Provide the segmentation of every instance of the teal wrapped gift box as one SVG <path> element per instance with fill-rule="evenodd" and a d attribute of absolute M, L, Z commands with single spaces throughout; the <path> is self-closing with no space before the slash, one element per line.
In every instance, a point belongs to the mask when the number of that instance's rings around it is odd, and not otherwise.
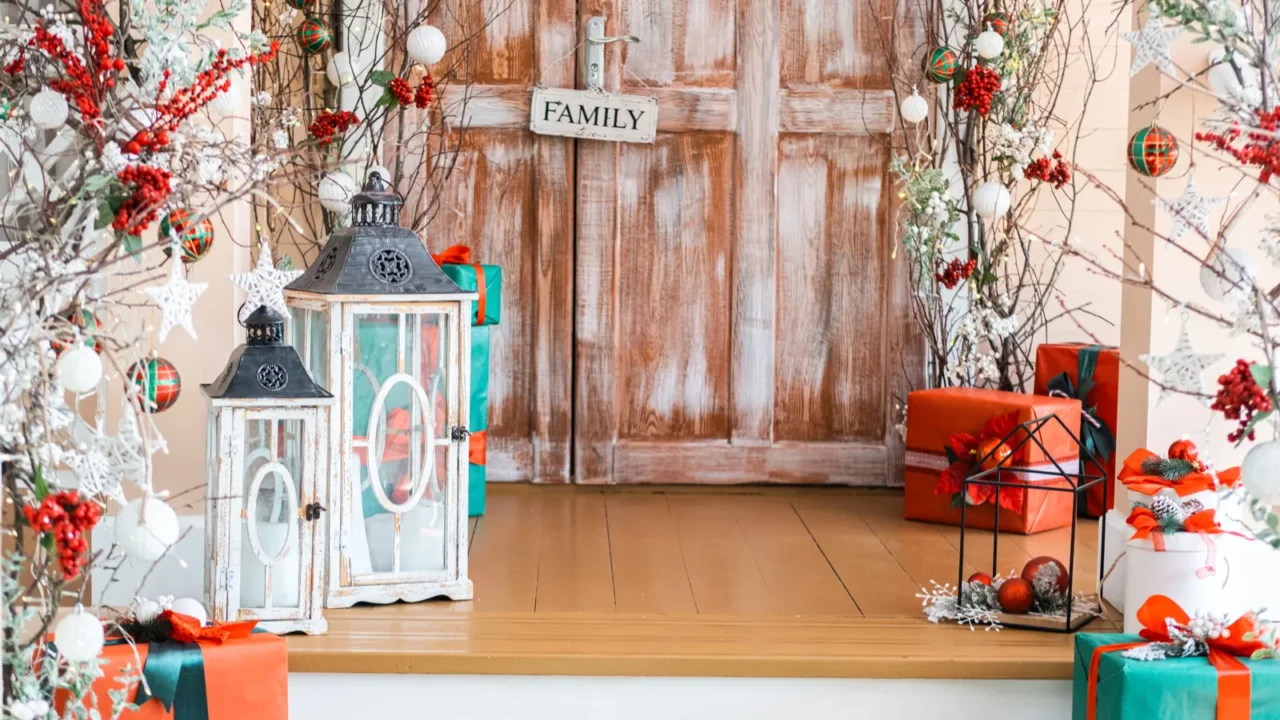
<path fill-rule="evenodd" d="M 1217 716 L 1219 672 L 1204 657 L 1144 661 L 1123 657 L 1123 649 L 1102 653 L 1099 663 L 1095 720 L 1214 720 Z M 1095 649 L 1102 646 L 1143 641 L 1137 635 L 1081 633 L 1076 635 L 1073 677 L 1073 720 L 1087 720 L 1089 671 Z M 1280 720 L 1280 662 L 1273 660 L 1245 661 L 1251 676 L 1251 713 L 1248 720 Z"/>

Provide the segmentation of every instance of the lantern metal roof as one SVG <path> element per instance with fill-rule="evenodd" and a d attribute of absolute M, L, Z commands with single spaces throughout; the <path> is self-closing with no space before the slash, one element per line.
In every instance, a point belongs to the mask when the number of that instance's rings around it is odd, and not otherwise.
<path fill-rule="evenodd" d="M 257 308 L 246 318 L 247 340 L 232 353 L 225 368 L 215 381 L 200 387 L 210 399 L 242 400 L 317 399 L 332 399 L 332 395 L 314 382 L 304 366 L 296 350 L 284 342 L 284 329 L 285 315 L 264 305 Z"/>
<path fill-rule="evenodd" d="M 362 191 L 352 197 L 351 226 L 334 231 L 314 263 L 285 289 L 323 295 L 405 295 L 458 294 L 465 293 L 436 264 L 415 232 L 398 226 L 403 198 L 389 186 L 378 171 L 372 171 L 369 175 Z"/>

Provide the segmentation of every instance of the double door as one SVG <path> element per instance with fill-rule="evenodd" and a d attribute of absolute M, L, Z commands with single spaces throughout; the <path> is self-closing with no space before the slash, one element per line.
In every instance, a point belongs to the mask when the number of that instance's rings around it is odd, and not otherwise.
<path fill-rule="evenodd" d="M 504 266 L 504 309 L 492 340 L 488 479 L 596 483 L 743 483 L 891 484 L 900 475 L 896 404 L 919 369 L 920 351 L 911 338 L 905 253 L 894 253 L 894 188 L 888 174 L 895 103 L 880 37 L 889 35 L 890 0 L 579 0 L 443 0 L 432 18 L 448 35 L 473 34 L 465 145 L 429 236 L 432 249 L 468 243 L 481 261 Z M 641 42 L 608 44 L 603 67 L 605 89 L 659 99 L 658 137 L 652 146 L 537 136 L 527 130 L 532 87 L 582 87 L 587 19 L 604 16 L 608 35 L 636 35 Z"/>

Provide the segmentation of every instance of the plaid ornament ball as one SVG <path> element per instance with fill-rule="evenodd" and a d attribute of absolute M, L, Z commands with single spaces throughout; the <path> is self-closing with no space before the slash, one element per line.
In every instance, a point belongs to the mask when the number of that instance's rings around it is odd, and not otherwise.
<path fill-rule="evenodd" d="M 989 25 L 992 30 L 1002 36 L 1006 36 L 1010 24 L 1007 16 L 1001 12 L 991 12 L 984 19 L 984 28 Z"/>
<path fill-rule="evenodd" d="M 1176 164 L 1179 150 L 1177 138 L 1170 132 L 1156 125 L 1152 125 L 1136 132 L 1130 141 L 1128 159 L 1132 167 L 1144 176 L 1157 177 L 1168 173 Z"/>
<path fill-rule="evenodd" d="M 956 51 L 946 46 L 935 48 L 927 57 L 925 67 L 925 74 L 928 79 L 936 83 L 944 83 L 949 81 L 957 72 L 959 65 L 959 59 Z"/>
<path fill-rule="evenodd" d="M 307 54 L 315 54 L 323 51 L 329 46 L 332 38 L 331 31 L 324 21 L 315 17 L 307 17 L 299 27 L 296 33 L 296 39 L 300 48 Z"/>
<path fill-rule="evenodd" d="M 74 344 L 77 336 L 84 345 L 93 349 L 101 355 L 103 348 L 102 344 L 95 336 L 97 331 L 101 330 L 102 324 L 91 311 L 81 308 L 72 308 L 58 317 L 62 320 L 67 322 L 79 330 L 64 329 L 60 328 L 55 332 L 55 339 L 50 343 L 55 354 L 59 354 Z"/>
<path fill-rule="evenodd" d="M 181 379 L 177 369 L 171 362 L 159 357 L 152 357 L 132 364 L 126 374 L 128 381 L 138 388 L 138 397 L 142 407 L 146 412 L 157 413 L 166 410 L 175 404 L 181 392 Z"/>
<path fill-rule="evenodd" d="M 207 218 L 196 219 L 188 209 L 180 208 L 170 212 L 161 220 L 160 227 L 161 241 L 167 240 L 172 232 L 181 244 L 183 252 L 182 260 L 188 263 L 195 262 L 206 256 L 210 249 L 213 241 L 214 231 L 211 221 Z M 167 257 L 172 256 L 172 246 L 166 243 L 164 250 Z"/>

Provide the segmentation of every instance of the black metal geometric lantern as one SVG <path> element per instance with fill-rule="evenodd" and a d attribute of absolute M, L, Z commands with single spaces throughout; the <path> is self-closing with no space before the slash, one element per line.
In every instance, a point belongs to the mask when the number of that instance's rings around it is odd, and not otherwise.
<path fill-rule="evenodd" d="M 245 321 L 247 340 L 235 350 L 218 379 L 201 387 L 208 399 L 208 497 L 206 521 L 206 602 L 215 621 L 258 620 L 261 628 L 274 632 L 323 633 L 327 627 L 323 614 L 325 523 L 321 512 L 327 505 L 329 414 L 334 397 L 314 382 L 294 347 L 285 344 L 284 315 L 265 306 L 257 308 Z"/>

